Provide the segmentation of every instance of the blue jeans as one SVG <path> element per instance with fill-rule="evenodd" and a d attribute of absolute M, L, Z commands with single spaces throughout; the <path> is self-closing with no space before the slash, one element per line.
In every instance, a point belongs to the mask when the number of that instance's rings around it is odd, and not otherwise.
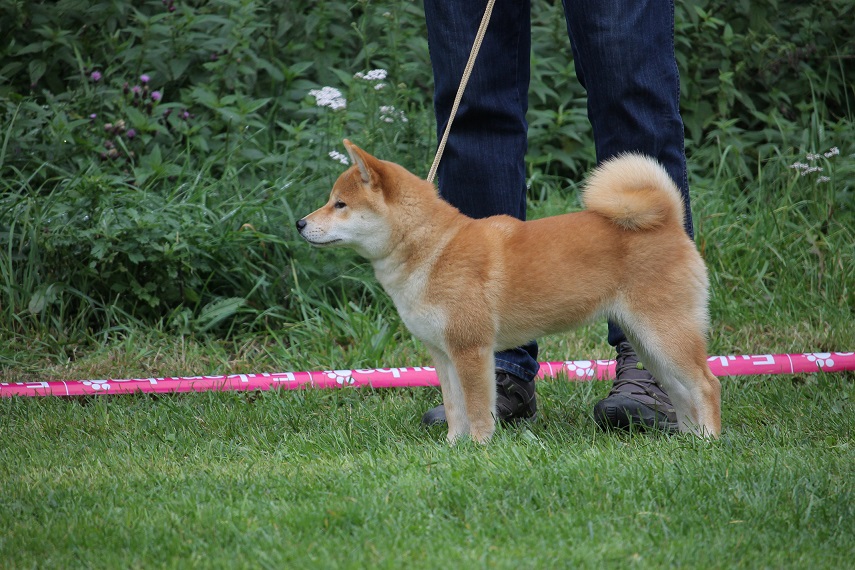
<path fill-rule="evenodd" d="M 588 116 L 592 125 L 598 163 L 626 151 L 642 152 L 659 159 L 681 190 L 686 208 L 686 232 L 693 237 L 684 146 L 683 125 L 679 110 L 679 79 L 674 50 L 674 0 L 564 0 L 565 15 L 577 76 L 588 95 Z M 527 119 L 531 38 L 530 0 L 496 0 L 492 17 L 477 60 L 456 117 L 437 177 L 440 194 L 464 213 L 475 218 L 504 214 L 526 219 L 526 176 L 524 158 L 527 148 Z M 438 135 L 442 137 L 465 64 L 486 5 L 486 0 L 424 0 L 429 44 L 435 83 L 434 101 Z M 537 344 L 533 341 L 525 346 L 496 354 L 496 368 L 530 381 L 538 373 Z M 609 322 L 608 342 L 615 346 L 626 338 L 616 323 Z"/>

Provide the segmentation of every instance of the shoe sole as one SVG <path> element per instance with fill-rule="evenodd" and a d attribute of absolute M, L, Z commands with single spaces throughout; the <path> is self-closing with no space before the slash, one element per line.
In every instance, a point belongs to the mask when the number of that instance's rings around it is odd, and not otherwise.
<path fill-rule="evenodd" d="M 632 429 L 657 431 L 672 434 L 679 433 L 679 427 L 677 423 L 669 420 L 664 414 L 628 398 L 621 398 L 622 402 L 614 402 L 616 398 L 612 397 L 612 402 L 601 401 L 594 407 L 594 420 L 603 431 L 616 430 L 627 431 Z"/>
<path fill-rule="evenodd" d="M 535 422 L 538 418 L 538 414 L 537 412 L 531 416 L 506 419 L 499 419 L 499 422 L 506 425 L 515 425 Z M 430 411 L 422 417 L 421 424 L 426 427 L 441 425 L 447 425 L 447 420 L 444 415 L 441 417 L 429 418 Z"/>

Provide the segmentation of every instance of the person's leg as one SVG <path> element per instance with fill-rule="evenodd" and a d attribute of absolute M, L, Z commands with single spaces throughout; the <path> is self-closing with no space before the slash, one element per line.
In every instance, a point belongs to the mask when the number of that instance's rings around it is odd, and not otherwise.
<path fill-rule="evenodd" d="M 456 116 L 438 172 L 438 186 L 442 196 L 466 215 L 477 218 L 505 214 L 524 219 L 526 214 L 525 155 L 527 148 L 527 126 L 525 115 L 527 110 L 530 67 L 530 7 L 527 1 L 497 0 L 478 57 Z M 452 0 L 424 0 L 431 60 L 435 84 L 434 102 L 438 137 L 442 136 L 486 4 L 485 0 L 456 1 Z"/>
<path fill-rule="evenodd" d="M 530 5 L 528 0 L 497 0 L 480 52 L 455 119 L 436 177 L 440 194 L 465 214 L 477 218 L 503 214 L 526 219 L 526 183 L 524 158 L 527 148 L 527 125 L 526 118 L 530 69 Z M 486 6 L 486 0 L 425 0 L 425 8 L 430 52 L 435 81 L 434 102 L 438 137 L 442 136 L 475 36 Z M 538 371 L 536 342 L 496 354 L 496 370 L 531 383 Z M 511 405 L 519 398 L 534 401 L 533 384 L 521 393 L 515 389 L 511 382 Z M 499 397 L 499 415 L 503 418 L 503 406 L 508 403 Z M 425 419 L 428 424 L 445 416 L 438 416 Z M 500 396 L 503 380 L 499 378 Z"/>
<path fill-rule="evenodd" d="M 578 78 L 588 93 L 588 113 L 593 129 L 597 158 L 601 162 L 624 152 L 640 152 L 656 158 L 666 169 L 682 192 L 685 206 L 685 228 L 688 235 L 693 236 L 684 145 L 684 131 L 679 109 L 680 86 L 674 47 L 674 0 L 564 0 L 565 13 Z M 601 424 L 624 424 L 634 419 L 648 425 L 654 423 L 671 428 L 673 411 L 667 395 L 638 361 L 622 330 L 616 323 L 609 322 L 608 342 L 618 349 L 618 377 L 609 398 L 598 404 L 595 411 Z"/>
<path fill-rule="evenodd" d="M 588 114 L 593 130 L 597 160 L 601 162 L 624 152 L 640 152 L 656 158 L 665 168 L 682 192 L 685 206 L 687 235 L 693 236 L 684 145 L 684 128 L 679 108 L 680 88 L 674 45 L 674 0 L 564 0 L 565 13 L 578 78 L 588 93 Z"/>

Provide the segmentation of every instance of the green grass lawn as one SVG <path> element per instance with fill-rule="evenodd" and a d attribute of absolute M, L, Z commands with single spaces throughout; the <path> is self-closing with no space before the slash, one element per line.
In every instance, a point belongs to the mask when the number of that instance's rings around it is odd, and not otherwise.
<path fill-rule="evenodd" d="M 855 383 L 851 375 L 724 378 L 724 436 L 712 443 L 685 436 L 600 433 L 589 415 L 592 404 L 608 390 L 607 384 L 549 380 L 539 383 L 540 420 L 527 426 L 501 429 L 487 448 L 468 442 L 449 448 L 441 428 L 423 429 L 417 420 L 439 398 L 436 389 L 218 393 L 78 399 L 13 399 L 0 401 L 0 475 L 5 483 L 0 502 L 0 558 L 3 567 L 391 567 L 714 567 L 846 567 L 855 551 L 855 449 Z"/>

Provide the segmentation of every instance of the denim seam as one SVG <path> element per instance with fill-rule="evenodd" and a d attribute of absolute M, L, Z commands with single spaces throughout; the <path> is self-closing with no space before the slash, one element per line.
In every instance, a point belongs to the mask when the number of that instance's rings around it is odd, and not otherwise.
<path fill-rule="evenodd" d="M 688 181 L 688 169 L 687 158 L 685 150 L 685 126 L 682 121 L 682 117 L 680 111 L 681 92 L 679 66 L 676 59 L 675 24 L 675 2 L 672 0 L 669 2 L 670 10 L 670 22 L 671 26 L 670 43 L 670 47 L 675 74 L 676 90 L 675 100 L 677 107 L 677 113 L 681 120 L 680 139 L 680 148 L 683 155 L 682 186 L 685 190 L 685 196 L 686 202 L 684 215 L 686 216 L 684 227 L 688 236 L 694 241 L 694 228 L 693 217 L 691 208 L 690 189 Z"/>
<path fill-rule="evenodd" d="M 502 359 L 497 358 L 495 362 L 496 371 L 511 374 L 527 382 L 534 380 L 536 374 L 518 365 Z"/>

